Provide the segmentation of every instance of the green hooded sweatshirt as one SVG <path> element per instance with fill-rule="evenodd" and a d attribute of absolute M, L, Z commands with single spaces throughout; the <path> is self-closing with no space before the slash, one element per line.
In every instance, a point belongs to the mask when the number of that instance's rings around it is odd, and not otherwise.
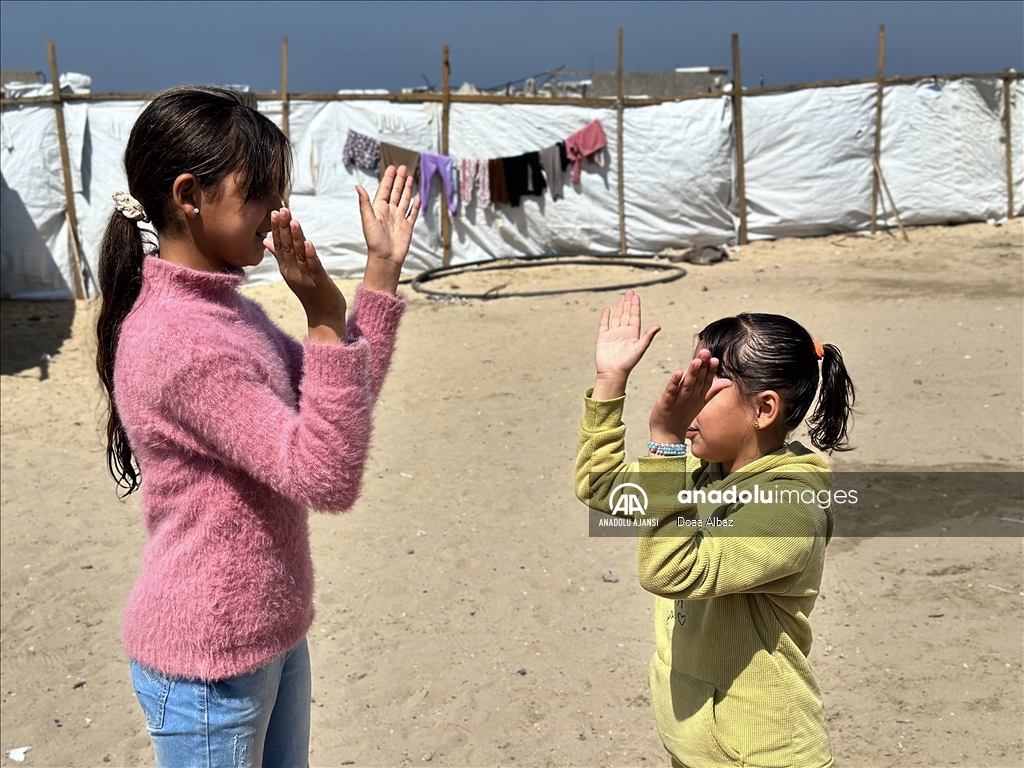
<path fill-rule="evenodd" d="M 623 399 L 594 401 L 588 394 L 578 445 L 575 478 L 577 498 L 599 511 L 617 516 L 625 482 L 647 507 L 634 516 L 638 541 L 638 577 L 644 589 L 656 595 L 655 621 L 656 651 L 648 672 L 655 718 L 664 745 L 678 763 L 693 768 L 742 765 L 769 768 L 829 768 L 833 762 L 820 691 L 807 661 L 813 638 L 808 619 L 820 588 L 826 546 L 832 535 L 831 474 L 825 461 L 795 441 L 723 478 L 721 464 L 710 464 L 694 457 L 646 457 L 627 466 L 624 461 Z"/>

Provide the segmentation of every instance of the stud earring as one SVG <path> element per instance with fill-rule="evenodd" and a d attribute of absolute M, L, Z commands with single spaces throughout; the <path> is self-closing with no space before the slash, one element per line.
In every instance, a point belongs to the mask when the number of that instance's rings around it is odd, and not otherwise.
<path fill-rule="evenodd" d="M 199 215 L 200 211 L 201 210 L 197 207 L 195 207 L 193 208 L 193 212 L 195 215 Z"/>

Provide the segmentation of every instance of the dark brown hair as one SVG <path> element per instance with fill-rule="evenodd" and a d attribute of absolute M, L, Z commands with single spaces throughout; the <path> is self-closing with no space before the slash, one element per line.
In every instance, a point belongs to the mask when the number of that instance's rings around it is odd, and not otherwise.
<path fill-rule="evenodd" d="M 808 422 L 812 444 L 819 449 L 831 452 L 850 450 L 847 428 L 855 398 L 855 390 L 838 347 L 830 344 L 823 345 L 819 387 L 819 362 L 812 337 L 804 328 L 790 318 L 771 314 L 746 313 L 712 322 L 698 334 L 699 342 L 720 360 L 719 376 L 730 379 L 744 397 L 751 397 L 768 390 L 776 391 L 782 402 L 782 412 L 786 428 L 791 431 L 800 425 L 818 394 L 817 406 Z"/>
<path fill-rule="evenodd" d="M 174 235 L 182 227 L 172 208 L 173 184 L 180 174 L 193 173 L 201 187 L 214 193 L 229 175 L 237 174 L 238 187 L 247 202 L 274 193 L 284 195 L 290 179 L 291 153 L 287 137 L 267 118 L 245 103 L 240 94 L 231 90 L 209 87 L 181 87 L 162 92 L 146 107 L 133 126 L 123 160 L 130 194 L 141 203 L 158 235 Z M 107 429 L 107 468 L 127 496 L 139 488 L 140 474 L 116 407 L 114 388 L 114 367 L 121 326 L 138 298 L 142 285 L 142 268 L 147 246 L 142 229 L 115 209 L 106 228 L 99 257 L 99 282 L 102 304 L 97 324 L 97 370 L 107 395 L 109 410 Z"/>

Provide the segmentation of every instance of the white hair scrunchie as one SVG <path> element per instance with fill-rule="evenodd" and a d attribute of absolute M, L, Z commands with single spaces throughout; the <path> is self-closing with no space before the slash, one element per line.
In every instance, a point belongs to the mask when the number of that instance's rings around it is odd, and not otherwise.
<path fill-rule="evenodd" d="M 130 220 L 136 221 L 149 222 L 149 218 L 140 202 L 129 194 L 122 191 L 117 191 L 112 196 L 117 210 L 123 215 Z"/>

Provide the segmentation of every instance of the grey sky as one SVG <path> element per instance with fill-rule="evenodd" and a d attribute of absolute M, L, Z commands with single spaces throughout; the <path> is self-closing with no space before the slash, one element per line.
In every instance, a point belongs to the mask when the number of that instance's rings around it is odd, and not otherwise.
<path fill-rule="evenodd" d="M 439 87 L 442 43 L 451 45 L 453 87 L 467 80 L 483 88 L 566 65 L 570 69 L 615 69 L 616 29 L 624 26 L 626 69 L 670 69 L 683 66 L 730 66 L 730 34 L 740 33 L 744 84 L 755 84 L 762 73 L 767 85 L 875 76 L 878 23 L 887 25 L 887 74 L 919 74 L 997 71 L 1009 66 L 1024 71 L 1024 2 L 549 2 L 399 3 L 257 2 L 18 2 L 0 1 L 0 67 L 47 71 L 46 39 L 56 41 L 60 69 L 92 75 L 94 92 L 150 92 L 185 83 L 242 83 L 262 92 L 280 88 L 281 37 L 290 38 L 289 81 L 290 91 L 329 92 L 344 88 L 398 88 L 423 84 L 423 73 Z"/>

